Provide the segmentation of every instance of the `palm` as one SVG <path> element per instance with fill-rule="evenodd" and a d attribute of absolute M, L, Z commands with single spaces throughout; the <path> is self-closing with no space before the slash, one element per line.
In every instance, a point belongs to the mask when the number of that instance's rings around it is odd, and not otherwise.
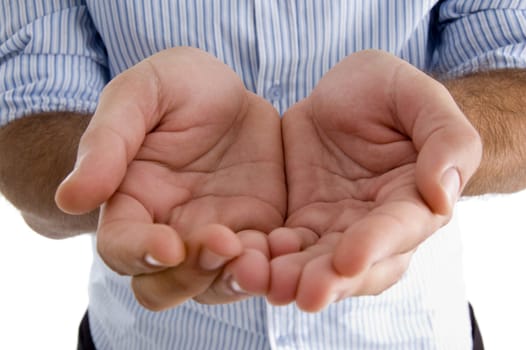
<path fill-rule="evenodd" d="M 135 277 L 133 281 L 134 290 L 143 303 L 154 309 L 175 305 L 191 297 L 204 302 L 228 302 L 244 297 L 216 291 L 230 287 L 224 285 L 226 277 L 218 278 L 220 271 L 203 271 L 197 264 L 199 255 L 205 247 L 220 239 L 216 232 L 210 230 L 208 239 L 202 239 L 200 243 L 191 243 L 195 232 L 206 229 L 207 225 L 219 223 L 228 227 L 234 232 L 268 232 L 283 224 L 286 207 L 286 194 L 279 118 L 273 108 L 255 95 L 244 91 L 244 96 L 240 96 L 239 110 L 217 108 L 207 111 L 197 104 L 176 114 L 170 114 L 163 118 L 159 126 L 146 136 L 135 158 L 130 164 L 122 184 L 108 205 L 105 213 L 113 212 L 109 217 L 102 216 L 102 224 L 111 223 L 111 216 L 134 212 L 126 220 L 138 220 L 168 225 L 184 240 L 187 246 L 187 258 L 183 264 L 158 273 Z M 263 293 L 268 283 L 268 275 L 263 272 L 268 266 L 266 244 L 245 243 L 243 257 L 229 264 L 225 273 L 235 275 L 238 282 L 253 293 Z M 226 252 L 238 243 L 231 237 L 226 237 L 215 249 Z M 244 277 L 244 270 L 251 265 L 261 272 L 256 280 L 250 277 Z M 153 295 L 164 295 L 165 301 L 161 302 L 143 301 Z M 254 247 L 258 252 L 249 250 Z"/>
<path fill-rule="evenodd" d="M 103 96 L 113 96 L 101 101 L 101 107 L 110 116 L 114 107 L 128 125 L 122 129 L 118 118 L 104 118 L 101 111 L 97 120 L 87 134 L 86 138 L 108 129 L 117 131 L 126 142 L 126 166 L 113 171 L 108 180 L 121 183 L 102 213 L 101 228 L 114 222 L 130 220 L 168 225 L 183 235 L 209 223 L 223 224 L 235 231 L 250 229 L 265 231 L 281 225 L 285 214 L 286 196 L 279 116 L 269 103 L 246 90 L 234 72 L 213 57 L 198 50 L 184 48 L 165 51 L 151 57 L 129 73 L 127 72 L 110 84 Z M 122 156 L 115 154 L 111 159 L 119 165 Z M 116 173 L 123 173 L 122 182 Z M 130 99 L 130 93 L 139 98 Z M 126 102 L 118 104 L 119 98 Z"/>
<path fill-rule="evenodd" d="M 199 105 L 164 117 L 159 126 L 147 135 L 136 157 L 131 163 L 118 193 L 128 197 L 131 205 L 141 206 L 145 215 L 150 215 L 154 222 L 168 224 L 181 233 L 189 232 L 209 223 L 221 223 L 237 231 L 248 229 L 267 231 L 282 225 L 286 198 L 279 121 L 272 108 L 254 95 L 247 93 L 245 100 L 238 104 L 241 110 L 234 111 L 230 108 L 224 108 L 229 112 L 222 114 L 219 108 L 209 112 Z"/>
<path fill-rule="evenodd" d="M 381 128 L 359 115 L 350 115 L 344 120 L 349 124 L 335 127 L 332 121 L 323 117 L 330 115 L 335 116 L 334 111 L 317 110 L 311 115 L 301 113 L 301 105 L 290 111 L 284 123 L 284 128 L 288 177 L 289 181 L 289 211 L 287 227 L 305 227 L 320 235 L 333 232 L 343 232 L 354 223 L 366 215 L 381 213 L 384 206 L 393 203 L 405 202 L 410 205 L 421 203 L 414 180 L 414 172 L 417 153 L 408 137 L 393 130 L 389 124 Z"/>

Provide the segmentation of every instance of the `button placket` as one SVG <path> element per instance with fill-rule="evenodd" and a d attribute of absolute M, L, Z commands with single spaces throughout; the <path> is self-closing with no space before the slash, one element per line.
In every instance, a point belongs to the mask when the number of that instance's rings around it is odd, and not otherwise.
<path fill-rule="evenodd" d="M 268 88 L 266 92 L 265 97 L 269 100 L 273 101 L 280 100 L 283 96 L 283 89 L 280 83 L 276 82 Z"/>

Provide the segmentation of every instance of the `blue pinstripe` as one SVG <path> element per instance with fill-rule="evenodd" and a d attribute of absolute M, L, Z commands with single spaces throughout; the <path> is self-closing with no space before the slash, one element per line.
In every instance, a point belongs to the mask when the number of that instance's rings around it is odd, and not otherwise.
<path fill-rule="evenodd" d="M 446 77 L 453 77 L 485 69 L 526 68 L 526 0 L 442 0 L 438 12 L 431 12 L 438 0 L 317 1 L 313 0 L 194 0 L 0 0 L 0 126 L 22 116 L 45 111 L 70 111 L 93 113 L 101 90 L 112 77 L 157 51 L 179 45 L 195 46 L 211 52 L 234 69 L 249 89 L 270 100 L 280 112 L 310 93 L 322 75 L 346 55 L 367 48 L 377 48 L 392 52 L 421 69 Z M 136 303 L 129 287 L 129 278 L 115 276 L 95 254 L 90 286 L 90 321 L 95 342 L 100 349 L 390 349 L 469 349 L 471 345 L 461 270 L 460 242 L 456 224 L 452 223 L 421 246 L 403 280 L 380 296 L 347 299 L 316 315 L 301 313 L 295 306 L 272 307 L 259 297 L 231 305 L 207 306 L 189 302 L 174 310 L 157 313 L 146 312 Z M 429 24 L 435 17 L 438 22 L 431 37 Z"/>

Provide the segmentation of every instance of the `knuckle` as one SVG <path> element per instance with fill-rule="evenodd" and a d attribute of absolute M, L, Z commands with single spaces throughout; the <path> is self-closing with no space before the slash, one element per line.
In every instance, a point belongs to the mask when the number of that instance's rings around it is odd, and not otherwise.
<path fill-rule="evenodd" d="M 115 250 L 111 248 L 111 244 L 109 244 L 104 238 L 100 240 L 98 235 L 97 240 L 97 251 L 100 257 L 108 267 L 121 276 L 126 276 L 131 274 L 125 266 L 127 265 L 123 261 L 122 256 L 121 258 L 122 252 L 116 255 Z"/>
<path fill-rule="evenodd" d="M 151 276 L 145 275 L 141 276 L 137 276 L 132 278 L 131 285 L 132 290 L 136 299 L 138 303 L 146 309 L 154 312 L 161 311 L 166 309 L 170 306 L 169 301 L 166 294 L 159 291 L 156 285 L 152 285 L 152 282 L 158 282 L 158 280 L 152 280 Z"/>
<path fill-rule="evenodd" d="M 138 303 L 146 309 L 152 311 L 156 312 L 161 311 L 166 307 L 155 298 L 152 297 L 151 294 L 144 293 L 140 291 L 137 291 L 135 288 L 133 289 L 135 297 Z"/>

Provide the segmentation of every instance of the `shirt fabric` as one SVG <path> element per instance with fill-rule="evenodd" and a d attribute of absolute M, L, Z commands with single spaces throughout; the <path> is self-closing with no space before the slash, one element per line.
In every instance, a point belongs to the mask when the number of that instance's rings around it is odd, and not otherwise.
<path fill-rule="evenodd" d="M 227 64 L 241 77 L 247 88 L 266 98 L 282 113 L 295 102 L 307 96 L 325 72 L 347 55 L 363 49 L 374 48 L 391 52 L 421 69 L 447 79 L 483 70 L 526 67 L 526 1 L 450 0 L 441 1 L 423 0 L 318 1 L 314 0 L 150 0 L 0 0 L 0 125 L 33 113 L 59 111 L 94 113 L 102 88 L 111 78 L 152 54 L 165 48 L 184 45 L 197 47 L 211 53 Z M 89 318 L 94 342 L 98 349 L 401 349 L 471 349 L 469 315 L 462 278 L 460 237 L 455 217 L 450 224 L 437 232 L 419 247 L 406 274 L 399 282 L 379 296 L 349 298 L 314 314 L 303 313 L 294 305 L 275 307 L 258 297 L 229 305 L 207 306 L 190 301 L 172 310 L 156 313 L 145 310 L 134 300 L 129 278 L 119 276 L 106 267 L 94 249 L 94 259 L 90 280 Z"/>

